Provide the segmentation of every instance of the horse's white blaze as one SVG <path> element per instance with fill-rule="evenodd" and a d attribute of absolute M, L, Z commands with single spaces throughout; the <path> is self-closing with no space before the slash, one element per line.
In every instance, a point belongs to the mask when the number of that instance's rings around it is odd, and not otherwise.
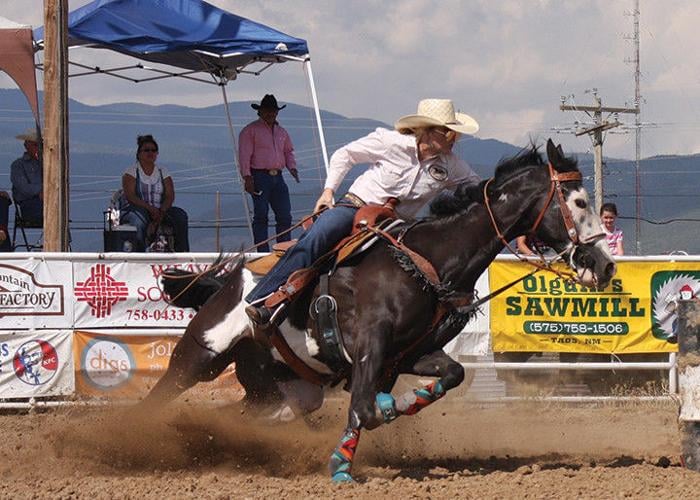
<path fill-rule="evenodd" d="M 506 202 L 508 201 L 508 194 L 504 192 L 499 196 L 498 200 L 505 203 Z"/>
<path fill-rule="evenodd" d="M 599 216 L 593 210 L 588 195 L 585 189 L 582 187 L 578 189 L 570 191 L 566 201 L 567 206 L 570 210 L 578 235 L 580 242 L 584 242 L 592 243 L 602 254 L 607 256 L 612 263 L 613 259 L 607 243 Z M 582 283 L 588 285 L 596 285 L 598 278 L 594 269 L 577 269 L 578 280 Z M 572 252 L 570 266 L 575 269 Z"/>
<path fill-rule="evenodd" d="M 584 188 L 580 188 L 571 192 L 567 200 L 567 204 L 571 212 L 579 237 L 582 242 L 588 242 L 598 238 L 594 245 L 597 247 L 612 259 L 609 249 L 605 240 L 601 221 L 598 215 L 594 212 L 587 193 Z M 585 203 L 585 208 L 579 207 L 576 202 L 578 200 Z"/>
<path fill-rule="evenodd" d="M 580 239 L 581 241 L 585 242 L 602 234 L 601 222 L 598 215 L 596 215 L 591 206 L 587 193 L 584 188 L 580 188 L 570 192 L 566 201 L 569 208 Z M 586 205 L 583 208 L 578 205 L 577 201 Z"/>

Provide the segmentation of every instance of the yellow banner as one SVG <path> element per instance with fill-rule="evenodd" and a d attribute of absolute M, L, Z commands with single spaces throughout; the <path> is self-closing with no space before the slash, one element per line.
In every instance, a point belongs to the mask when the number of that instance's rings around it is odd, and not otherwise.
<path fill-rule="evenodd" d="M 170 357 L 179 337 L 162 335 L 118 335 L 76 331 L 73 341 L 76 376 L 76 389 L 78 393 L 113 398 L 129 398 L 133 399 L 144 396 L 166 371 Z M 235 371 L 232 365 L 213 383 L 199 385 L 192 391 L 200 396 L 236 400 L 243 396 L 242 389 L 235 377 Z M 220 389 L 223 393 L 217 394 Z"/>
<path fill-rule="evenodd" d="M 540 271 L 512 287 L 490 302 L 490 328 L 494 352 L 515 351 L 609 353 L 660 353 L 677 351 L 677 303 L 679 299 L 690 299 L 700 294 L 700 262 L 671 262 L 626 261 L 618 263 L 618 273 L 605 289 L 593 289 L 566 282 L 552 273 Z M 490 289 L 495 290 L 530 272 L 532 267 L 521 262 L 497 261 L 489 267 Z"/>

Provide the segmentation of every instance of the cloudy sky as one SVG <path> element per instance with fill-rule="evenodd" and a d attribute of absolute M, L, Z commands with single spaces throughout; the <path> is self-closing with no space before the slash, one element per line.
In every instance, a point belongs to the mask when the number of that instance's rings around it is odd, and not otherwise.
<path fill-rule="evenodd" d="M 308 41 L 320 104 L 325 109 L 352 117 L 368 117 L 391 123 L 398 117 L 413 112 L 420 97 L 451 97 L 461 110 L 474 116 L 481 124 L 480 138 L 494 138 L 520 145 L 532 138 L 555 136 L 568 150 L 589 151 L 590 139 L 554 131 L 588 119 L 580 112 L 563 112 L 558 109 L 563 95 L 569 104 L 592 105 L 594 87 L 606 106 L 632 106 L 634 95 L 634 65 L 627 61 L 633 58 L 633 0 L 323 0 L 209 0 L 213 4 Z M 643 132 L 642 155 L 700 153 L 700 63 L 694 51 L 700 49 L 700 3 L 695 0 L 640 0 L 642 121 L 649 124 Z M 89 104 L 130 101 L 206 106 L 220 103 L 221 95 L 217 87 L 181 82 L 135 85 L 105 77 L 71 79 L 70 97 Z M 274 92 L 281 101 L 311 104 L 301 65 L 285 64 L 257 78 L 241 76 L 228 90 L 230 100 L 258 100 L 263 93 Z M 43 0 L 1 0 L 0 16 L 35 26 L 43 24 Z M 604 155 L 634 158 L 634 134 L 607 134 Z M 85 61 L 104 65 L 112 55 L 101 51 L 96 61 L 94 55 L 81 54 Z M 88 1 L 70 0 L 69 10 L 84 5 Z M 2 75 L 0 87 L 13 87 L 12 82 Z M 621 120 L 633 123 L 633 115 L 621 115 Z"/>

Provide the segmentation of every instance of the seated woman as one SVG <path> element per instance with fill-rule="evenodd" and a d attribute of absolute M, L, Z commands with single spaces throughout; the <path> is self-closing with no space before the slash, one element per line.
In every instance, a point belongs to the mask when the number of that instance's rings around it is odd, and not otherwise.
<path fill-rule="evenodd" d="M 145 251 L 147 236 L 155 234 L 160 224 L 164 222 L 173 228 L 175 242 L 173 247 L 176 252 L 189 252 L 188 231 L 188 217 L 186 212 L 180 208 L 173 206 L 175 196 L 173 181 L 167 170 L 163 167 L 155 164 L 158 153 L 158 145 L 152 135 L 137 136 L 137 162 L 126 170 L 122 178 L 122 188 L 128 204 L 121 217 L 121 223 L 134 225 L 137 230 L 137 251 Z"/>

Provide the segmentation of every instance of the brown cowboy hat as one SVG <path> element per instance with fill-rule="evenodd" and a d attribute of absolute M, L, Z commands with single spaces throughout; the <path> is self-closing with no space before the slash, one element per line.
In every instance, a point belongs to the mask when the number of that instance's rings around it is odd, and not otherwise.
<path fill-rule="evenodd" d="M 263 98 L 260 103 L 261 104 L 252 103 L 251 107 L 256 110 L 263 109 L 275 109 L 278 111 L 285 108 L 286 105 L 279 107 L 275 96 L 271 94 L 266 94 Z"/>

